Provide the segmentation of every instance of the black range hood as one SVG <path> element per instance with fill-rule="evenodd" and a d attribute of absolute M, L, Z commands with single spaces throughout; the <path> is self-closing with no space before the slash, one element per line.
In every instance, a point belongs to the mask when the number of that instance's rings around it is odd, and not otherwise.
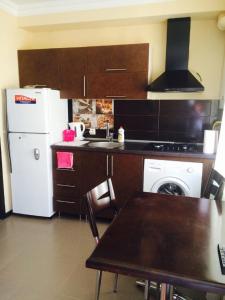
<path fill-rule="evenodd" d="M 175 19 L 168 19 L 167 24 L 167 36 L 166 59 L 166 71 L 162 74 L 156 79 L 148 86 L 148 90 L 154 92 L 197 92 L 204 91 L 204 87 L 192 74 L 188 69 L 189 50 L 190 30 L 190 18 L 177 18 Z"/>

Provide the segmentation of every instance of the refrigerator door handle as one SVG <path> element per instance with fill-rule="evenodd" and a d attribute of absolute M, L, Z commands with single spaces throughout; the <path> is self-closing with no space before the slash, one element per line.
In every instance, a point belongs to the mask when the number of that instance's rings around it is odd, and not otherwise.
<path fill-rule="evenodd" d="M 34 148 L 34 156 L 36 160 L 39 160 L 40 158 L 40 150 L 38 148 Z"/>
<path fill-rule="evenodd" d="M 6 124 L 7 140 L 7 148 L 8 152 L 9 164 L 10 173 L 12 173 L 12 163 L 11 156 L 10 145 L 9 130 L 8 114 L 7 113 L 8 109 L 7 108 L 7 100 L 6 103 Z M 6 98 L 6 95 L 5 96 Z"/>

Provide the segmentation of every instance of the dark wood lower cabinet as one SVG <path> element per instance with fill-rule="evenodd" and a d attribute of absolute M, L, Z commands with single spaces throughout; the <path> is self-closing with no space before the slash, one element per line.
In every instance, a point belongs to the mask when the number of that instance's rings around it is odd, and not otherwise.
<path fill-rule="evenodd" d="M 107 175 L 107 164 L 108 154 L 103 152 L 98 152 L 82 151 L 84 152 L 80 152 L 80 154 L 82 158 L 82 167 L 80 181 L 80 186 L 82 194 L 84 194 L 106 179 Z"/>
<path fill-rule="evenodd" d="M 82 178 L 82 193 L 84 194 L 91 189 L 103 181 L 108 177 L 111 177 L 115 193 L 116 198 L 118 202 L 119 207 L 122 207 L 129 198 L 135 193 L 142 190 L 143 165 L 143 161 L 142 156 L 135 155 L 131 154 L 117 154 L 97 152 L 83 152 L 82 156 L 83 162 L 82 169 L 83 173 Z M 98 214 L 99 217 L 113 219 L 113 213 L 109 209 Z M 81 213 L 85 213 L 85 207 L 84 205 Z"/>
<path fill-rule="evenodd" d="M 82 155 L 82 167 L 80 180 L 81 194 L 82 203 L 81 204 L 81 212 L 80 210 L 81 215 L 86 215 L 86 208 L 84 199 L 85 195 L 88 191 L 92 189 L 106 179 L 107 175 L 107 163 L 108 157 L 107 153 L 101 152 L 89 152 L 83 151 L 81 155 Z M 111 213 L 109 216 L 107 212 L 106 211 L 106 215 L 102 217 L 111 217 Z"/>
<path fill-rule="evenodd" d="M 110 158 L 111 174 L 112 181 L 116 197 L 118 201 L 120 207 L 122 207 L 128 199 L 132 197 L 137 191 L 142 191 L 143 173 L 143 160 L 142 156 L 138 155 L 128 154 L 112 154 Z"/>
<path fill-rule="evenodd" d="M 70 169 L 59 169 L 57 166 L 57 152 L 69 152 L 65 149 L 61 150 L 62 149 L 55 150 L 54 148 L 53 152 L 53 198 L 54 210 L 57 212 L 63 212 L 67 213 L 80 215 L 81 200 L 80 193 L 81 195 L 80 182 L 81 175 L 82 165 L 81 167 L 82 159 L 82 153 L 74 151 L 68 151 L 73 153 L 73 167 Z"/>
<path fill-rule="evenodd" d="M 58 212 L 62 212 L 80 215 L 86 215 L 86 208 L 83 199 L 86 193 L 108 177 L 111 177 L 113 184 L 116 196 L 119 202 L 119 206 L 122 207 L 127 200 L 136 192 L 142 190 L 142 186 L 143 160 L 141 156 L 130 154 L 112 154 L 105 152 L 72 150 L 74 161 L 73 170 L 59 169 L 57 167 L 56 151 L 68 152 L 68 149 L 53 149 L 53 169 L 54 191 L 54 209 Z M 111 211 L 107 211 L 99 213 L 99 217 L 112 219 L 113 215 Z"/>
<path fill-rule="evenodd" d="M 203 158 L 187 157 L 161 156 L 145 156 L 136 154 L 120 153 L 114 153 L 99 151 L 87 151 L 80 149 L 73 148 L 71 149 L 53 146 L 53 169 L 54 195 L 53 199 L 54 203 L 54 208 L 56 212 L 61 212 L 80 215 L 86 215 L 86 210 L 84 198 L 86 193 L 108 177 L 111 177 L 116 197 L 121 208 L 136 192 L 143 190 L 143 162 L 145 158 L 185 161 L 199 162 L 203 163 L 202 191 L 203 191 L 213 166 L 213 160 Z M 72 152 L 74 160 L 73 167 L 72 169 L 57 169 L 56 151 Z M 114 216 L 111 211 L 106 211 L 99 213 L 98 217 L 110 219 Z"/>
<path fill-rule="evenodd" d="M 57 197 L 52 198 L 54 199 L 54 210 L 61 213 L 61 212 L 65 213 L 70 214 L 80 215 L 81 207 L 82 204 L 80 199 L 78 198 L 73 197 L 72 199 L 60 199 Z"/>
<path fill-rule="evenodd" d="M 107 175 L 108 157 L 108 153 L 96 152 L 89 152 L 83 151 L 69 150 L 65 148 L 53 149 L 53 166 L 54 196 L 53 198 L 55 211 L 73 214 L 82 215 L 86 215 L 86 210 L 83 199 L 84 195 L 88 191 L 93 188 L 101 182 L 106 179 Z M 73 152 L 73 169 L 61 169 L 57 168 L 57 151 L 62 152 Z"/>

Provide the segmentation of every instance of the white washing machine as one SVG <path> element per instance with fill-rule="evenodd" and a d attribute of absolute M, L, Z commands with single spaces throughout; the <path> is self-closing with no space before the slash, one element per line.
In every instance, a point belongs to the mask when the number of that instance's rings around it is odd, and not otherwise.
<path fill-rule="evenodd" d="M 192 162 L 172 161 L 166 160 L 144 159 L 144 174 L 143 191 L 148 192 L 168 194 L 188 196 L 195 197 L 200 197 L 201 193 L 202 174 L 203 164 L 201 163 Z"/>

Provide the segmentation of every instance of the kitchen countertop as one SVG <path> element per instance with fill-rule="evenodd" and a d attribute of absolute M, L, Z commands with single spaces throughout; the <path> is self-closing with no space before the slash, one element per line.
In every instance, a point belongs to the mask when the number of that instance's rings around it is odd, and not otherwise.
<path fill-rule="evenodd" d="M 158 151 L 148 150 L 148 145 L 153 141 L 125 141 L 120 147 L 111 149 L 110 148 L 90 147 L 88 144 L 92 142 L 105 141 L 107 141 L 104 139 L 94 139 L 90 140 L 87 140 L 75 142 L 60 142 L 55 144 L 51 146 L 53 150 L 54 149 L 64 149 L 66 148 L 71 149 L 71 148 L 80 150 L 93 152 L 93 151 L 114 153 L 118 153 L 137 154 L 142 155 L 167 156 L 186 157 L 203 158 L 213 160 L 215 159 L 215 154 L 206 154 L 202 152 L 174 152 Z"/>

